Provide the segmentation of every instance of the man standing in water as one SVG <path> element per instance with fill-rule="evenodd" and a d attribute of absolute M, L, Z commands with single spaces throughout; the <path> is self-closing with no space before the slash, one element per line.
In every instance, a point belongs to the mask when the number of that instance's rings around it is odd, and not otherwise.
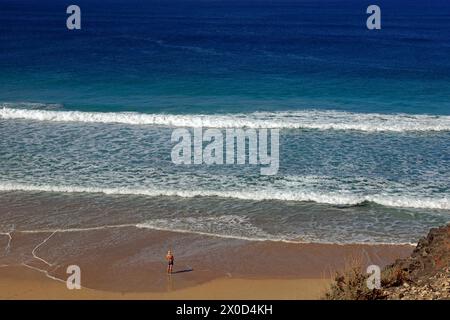
<path fill-rule="evenodd" d="M 168 262 L 167 273 L 170 274 L 172 273 L 173 269 L 174 260 L 174 256 L 171 251 L 170 249 L 167 253 L 166 258 L 166 259 Z"/>

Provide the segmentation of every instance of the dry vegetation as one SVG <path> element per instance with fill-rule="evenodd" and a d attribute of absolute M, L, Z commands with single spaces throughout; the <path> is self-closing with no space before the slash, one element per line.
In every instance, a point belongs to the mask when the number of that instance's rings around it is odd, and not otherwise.
<path fill-rule="evenodd" d="M 420 240 L 410 257 L 398 260 L 381 271 L 381 288 L 370 290 L 367 285 L 367 280 L 370 275 L 366 274 L 361 259 L 352 258 L 342 272 L 337 273 L 331 286 L 324 298 L 331 300 L 365 300 L 388 299 L 450 299 L 450 223 L 446 226 L 431 229 L 428 235 Z"/>
<path fill-rule="evenodd" d="M 368 274 L 366 274 L 361 262 L 359 259 L 351 259 L 351 260 L 344 269 L 344 271 L 336 273 L 334 280 L 329 290 L 325 295 L 325 299 L 330 300 L 368 300 L 387 299 L 387 295 L 383 289 L 374 289 L 370 290 L 367 285 Z M 382 288 L 397 286 L 401 286 L 403 283 L 407 283 L 409 280 L 406 273 L 398 267 L 393 266 L 382 271 L 381 276 L 381 284 Z"/>

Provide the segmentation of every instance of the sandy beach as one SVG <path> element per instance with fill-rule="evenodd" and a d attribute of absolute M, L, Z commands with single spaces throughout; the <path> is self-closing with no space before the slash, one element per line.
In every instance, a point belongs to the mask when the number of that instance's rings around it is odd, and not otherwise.
<path fill-rule="evenodd" d="M 204 300 L 215 299 L 319 299 L 330 282 L 325 279 L 268 279 L 262 280 L 232 279 L 226 278 L 214 280 L 206 283 L 178 290 L 170 290 L 163 292 L 114 292 L 83 288 L 79 290 L 68 290 L 65 284 L 51 279 L 40 273 L 25 267 L 5 267 L 0 273 L 0 299 L 109 299 L 131 299 L 135 300 L 154 299 L 162 300 L 191 299 L 200 299 Z M 166 282 L 176 282 L 174 278 L 168 278 Z"/>
<path fill-rule="evenodd" d="M 406 245 L 362 245 L 304 244 L 264 241 L 249 241 L 206 236 L 196 234 L 146 230 L 130 227 L 80 231 L 48 232 L 31 233 L 17 232 L 1 235 L 0 243 L 5 249 L 0 258 L 0 299 L 318 299 L 322 297 L 335 271 L 344 268 L 351 261 L 358 259 L 363 265 L 376 264 L 382 266 L 409 255 L 414 247 Z M 68 276 L 66 270 L 69 265 L 78 265 L 81 270 L 81 290 L 67 290 L 65 282 Z M 175 253 L 175 273 L 169 277 L 165 271 L 164 253 L 169 246 Z"/>

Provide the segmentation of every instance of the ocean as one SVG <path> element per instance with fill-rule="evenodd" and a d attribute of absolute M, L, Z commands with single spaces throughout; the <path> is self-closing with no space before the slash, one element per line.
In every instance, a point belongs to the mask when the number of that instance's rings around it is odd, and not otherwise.
<path fill-rule="evenodd" d="M 15 230 L 88 230 L 121 225 L 258 241 L 341 243 L 414 243 L 431 228 L 450 221 L 450 4 L 446 1 L 377 1 L 382 13 L 382 30 L 366 29 L 368 1 L 185 0 L 167 1 L 75 1 L 81 9 L 81 30 L 66 29 L 68 1 L 0 0 L 0 233 Z M 175 128 L 207 128 L 280 129 L 279 171 L 273 176 L 261 175 L 258 167 L 250 165 L 175 165 L 171 159 L 171 135 Z"/>

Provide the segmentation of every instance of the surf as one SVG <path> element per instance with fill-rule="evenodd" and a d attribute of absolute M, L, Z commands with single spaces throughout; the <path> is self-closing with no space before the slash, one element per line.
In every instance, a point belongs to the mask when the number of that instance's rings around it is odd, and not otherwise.
<path fill-rule="evenodd" d="M 0 183 L 0 192 L 11 192 L 15 191 L 32 192 L 75 193 L 94 193 L 110 195 L 131 195 L 155 197 L 159 197 L 163 196 L 172 197 L 190 198 L 199 197 L 211 197 L 228 198 L 252 201 L 264 201 L 268 200 L 277 201 L 306 202 L 311 202 L 334 205 L 350 205 L 354 206 L 366 203 L 373 203 L 388 207 L 433 209 L 438 210 L 450 210 L 450 198 L 444 194 L 442 197 L 420 197 L 413 195 L 395 195 L 373 194 L 368 195 L 333 192 L 309 191 L 297 191 L 277 190 L 273 187 L 266 190 L 251 190 L 247 191 L 227 190 L 194 189 L 186 190 L 181 189 L 151 188 L 141 188 L 113 187 L 109 188 L 97 187 L 90 187 L 63 185 L 40 185 L 9 183 Z"/>
<path fill-rule="evenodd" d="M 450 116 L 442 115 L 399 114 L 361 113 L 327 110 L 314 110 L 263 112 L 216 114 L 153 114 L 130 112 L 94 112 L 13 108 L 9 105 L 2 104 L 0 110 L 0 120 L 23 120 L 53 122 L 117 124 L 160 126 L 166 127 L 213 128 L 294 129 L 329 130 L 350 130 L 366 132 L 417 132 L 450 131 Z"/>

